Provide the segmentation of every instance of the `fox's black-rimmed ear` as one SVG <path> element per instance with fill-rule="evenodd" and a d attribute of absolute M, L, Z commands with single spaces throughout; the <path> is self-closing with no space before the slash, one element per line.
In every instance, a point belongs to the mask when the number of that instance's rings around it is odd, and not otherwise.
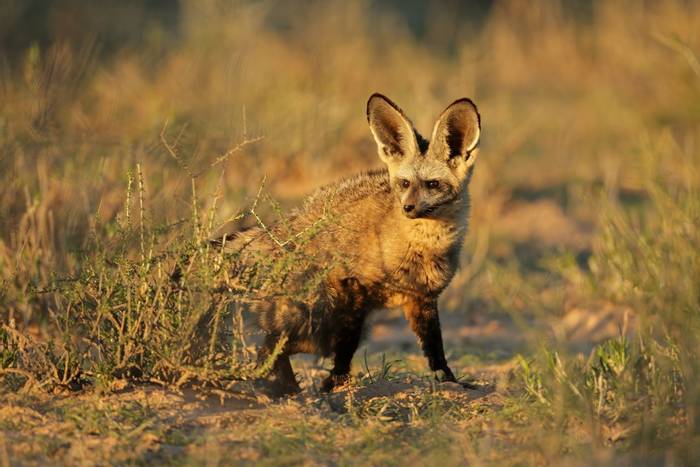
<path fill-rule="evenodd" d="M 376 92 L 369 99 L 367 105 L 367 117 L 370 128 L 378 147 L 379 156 L 387 164 L 397 161 L 405 157 L 417 153 L 418 145 L 413 126 L 402 110 L 388 98 Z"/>
<path fill-rule="evenodd" d="M 469 98 L 462 98 L 452 103 L 442 112 L 435 125 L 431 140 L 431 152 L 433 156 L 449 161 L 470 161 L 472 152 L 478 145 L 481 129 L 480 115 L 475 104 Z"/>

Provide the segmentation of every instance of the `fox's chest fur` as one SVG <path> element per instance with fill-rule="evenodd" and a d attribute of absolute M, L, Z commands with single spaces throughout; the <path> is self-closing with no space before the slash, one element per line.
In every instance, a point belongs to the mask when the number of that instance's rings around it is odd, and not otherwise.
<path fill-rule="evenodd" d="M 429 220 L 400 220 L 403 228 L 397 234 L 392 246 L 383 252 L 383 260 L 388 266 L 387 270 L 389 273 L 385 279 L 385 288 L 389 291 L 386 306 L 394 306 L 400 304 L 401 296 L 415 294 L 436 297 L 448 285 L 459 265 L 459 254 L 466 230 L 466 218 L 447 221 Z"/>

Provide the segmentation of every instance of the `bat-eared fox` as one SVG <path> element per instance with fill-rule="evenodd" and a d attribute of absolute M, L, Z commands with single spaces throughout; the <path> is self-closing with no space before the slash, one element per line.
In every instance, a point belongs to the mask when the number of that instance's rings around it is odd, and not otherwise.
<path fill-rule="evenodd" d="M 225 241 L 225 250 L 238 252 L 232 274 L 238 280 L 257 281 L 260 285 L 246 307 L 256 318 L 265 335 L 259 358 L 268 359 L 281 337 L 286 339 L 273 364 L 273 377 L 286 393 L 300 390 L 288 356 L 297 353 L 312 353 L 333 358 L 334 366 L 321 386 L 326 392 L 349 380 L 352 358 L 361 340 L 368 315 L 376 309 L 401 307 L 436 377 L 439 381 L 456 381 L 445 359 L 437 304 L 439 296 L 456 272 L 469 218 L 469 184 L 475 161 L 480 134 L 480 116 L 474 103 L 466 97 L 453 102 L 438 116 L 429 141 L 421 136 L 401 109 L 384 95 L 374 93 L 367 102 L 367 120 L 385 168 L 357 175 L 319 189 L 299 208 L 274 225 L 262 225 L 233 235 Z M 264 282 L 262 266 L 283 257 L 287 259 L 277 280 Z"/>

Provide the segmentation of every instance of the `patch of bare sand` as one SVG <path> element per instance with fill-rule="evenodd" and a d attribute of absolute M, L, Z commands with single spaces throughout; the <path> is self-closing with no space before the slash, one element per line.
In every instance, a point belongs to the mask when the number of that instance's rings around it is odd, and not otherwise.
<path fill-rule="evenodd" d="M 370 400 L 377 397 L 395 397 L 400 399 L 405 397 L 410 394 L 423 391 L 431 391 L 448 394 L 457 394 L 466 398 L 470 390 L 463 388 L 459 383 L 447 382 L 435 384 L 431 384 L 423 380 L 413 380 L 407 378 L 402 380 L 385 380 L 376 382 L 363 386 L 348 385 L 338 388 L 331 393 L 329 397 L 335 399 L 351 395 L 357 400 L 361 401 Z"/>

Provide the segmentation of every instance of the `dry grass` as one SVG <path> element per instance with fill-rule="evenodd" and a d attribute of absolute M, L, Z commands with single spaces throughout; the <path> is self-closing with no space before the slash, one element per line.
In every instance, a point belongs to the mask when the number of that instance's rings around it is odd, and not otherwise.
<path fill-rule="evenodd" d="M 205 462 L 334 463 L 499 463 L 691 464 L 698 459 L 700 388 L 700 195 L 700 3 L 668 0 L 649 4 L 598 1 L 580 11 L 567 3 L 496 2 L 483 20 L 466 23 L 464 15 L 432 5 L 419 34 L 399 13 L 371 2 L 311 2 L 302 7 L 266 2 L 183 1 L 180 31 L 172 44 L 120 50 L 105 60 L 97 46 L 65 42 L 16 52 L 22 59 L 3 66 L 0 81 L 0 380 L 2 388 L 0 463 L 149 462 L 201 464 Z M 306 392 L 293 402 L 264 400 L 264 390 L 241 390 L 238 380 L 254 376 L 250 344 L 225 312 L 230 295 L 216 290 L 224 270 L 220 251 L 202 246 L 202 239 L 223 223 L 258 223 L 248 210 L 266 179 L 256 212 L 267 223 L 314 188 L 345 175 L 380 165 L 363 116 L 366 97 L 382 90 L 402 105 L 426 134 L 440 110 L 453 99 L 468 95 L 479 104 L 485 130 L 472 191 L 474 211 L 462 270 L 443 297 L 447 346 L 459 373 L 474 376 L 484 384 L 482 393 L 452 393 L 424 382 L 425 365 L 389 313 L 370 339 L 368 362 L 358 353 L 354 390 L 372 395 L 355 401 L 317 395 L 320 365 L 299 360 Z M 230 397 L 223 410 L 165 390 L 148 406 L 147 380 L 174 390 L 196 382 L 202 390 Z M 188 272 L 180 289 L 173 289 L 168 274 L 177 263 Z"/>

